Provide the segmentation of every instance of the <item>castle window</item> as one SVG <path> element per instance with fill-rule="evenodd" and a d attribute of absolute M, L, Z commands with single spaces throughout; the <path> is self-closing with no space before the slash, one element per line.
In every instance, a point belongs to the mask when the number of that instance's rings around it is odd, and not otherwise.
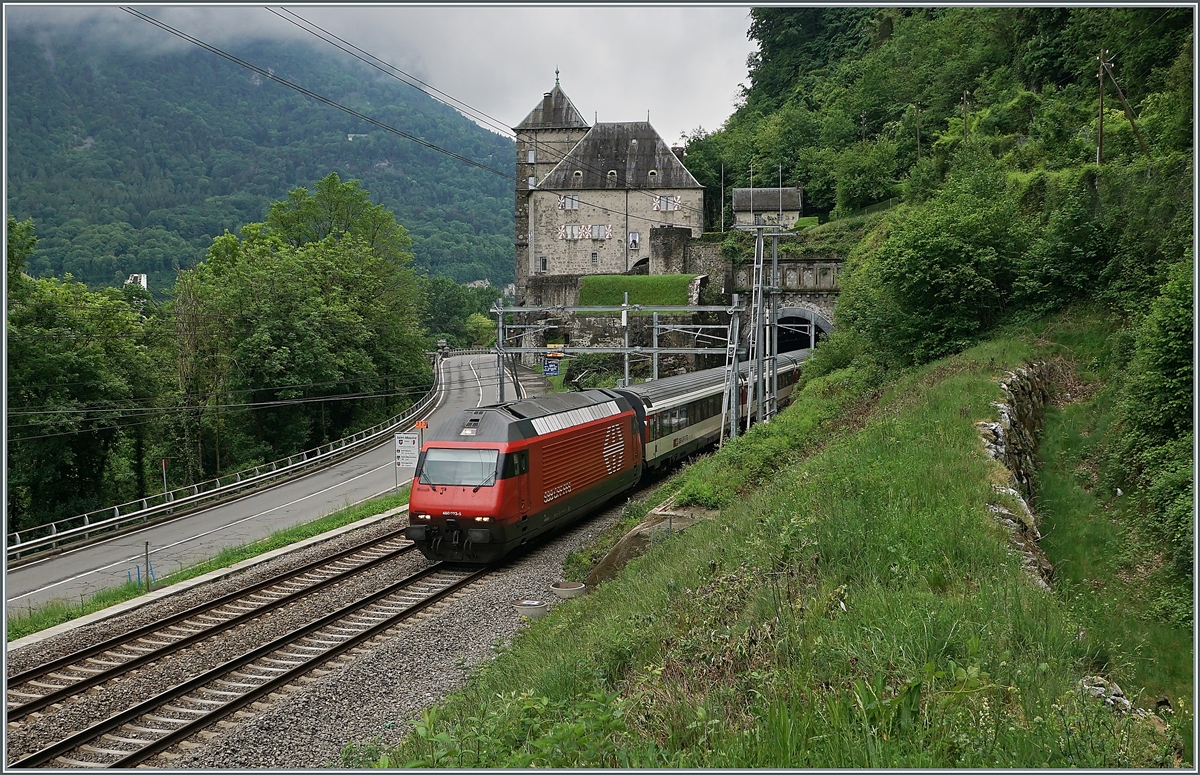
<path fill-rule="evenodd" d="M 532 148 L 527 151 L 527 163 L 531 164 L 535 162 L 535 152 Z"/>
<path fill-rule="evenodd" d="M 598 266 L 598 252 L 591 252 L 591 262 L 593 266 Z"/>
<path fill-rule="evenodd" d="M 601 224 L 592 225 L 591 237 L 595 240 L 603 240 L 607 238 L 607 232 L 608 230 L 605 225 Z"/>
<path fill-rule="evenodd" d="M 559 197 L 558 209 L 563 210 L 579 210 L 579 195 L 566 195 Z"/>
<path fill-rule="evenodd" d="M 611 181 L 615 181 L 617 176 L 616 170 L 608 170 L 607 176 Z"/>
<path fill-rule="evenodd" d="M 546 272 L 548 265 L 548 260 L 546 256 L 540 256 L 540 272 Z"/>
<path fill-rule="evenodd" d="M 527 181 L 527 185 L 530 189 L 536 187 L 536 176 L 528 176 Z"/>
<path fill-rule="evenodd" d="M 653 182 L 657 179 L 657 171 L 655 170 L 650 170 L 648 174 L 652 183 Z"/>
<path fill-rule="evenodd" d="M 576 179 L 581 179 L 583 175 L 582 171 L 578 170 L 574 171 L 573 176 Z"/>
<path fill-rule="evenodd" d="M 629 250 L 640 250 L 640 236 L 638 232 L 629 232 L 628 238 L 629 240 Z"/>

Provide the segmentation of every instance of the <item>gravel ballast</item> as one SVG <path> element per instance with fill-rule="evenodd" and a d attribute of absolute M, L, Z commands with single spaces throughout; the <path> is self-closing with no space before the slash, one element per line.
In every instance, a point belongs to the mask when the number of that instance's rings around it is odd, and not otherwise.
<path fill-rule="evenodd" d="M 317 669 L 301 683 L 227 719 L 171 753 L 147 762 L 151 766 L 178 768 L 308 768 L 340 765 L 340 751 L 346 743 L 378 740 L 384 745 L 397 743 L 424 709 L 463 684 L 469 668 L 492 654 L 496 646 L 511 638 L 523 622 L 509 602 L 522 596 L 545 600 L 552 606 L 562 601 L 550 594 L 550 584 L 561 579 L 562 561 L 619 517 L 623 500 L 537 547 L 415 618 L 377 637 L 371 643 Z M 341 583 L 264 617 L 91 690 L 87 694 L 46 713 L 36 714 L 9 727 L 7 758 L 10 763 L 58 739 L 162 691 L 166 686 L 196 675 L 319 616 L 431 564 L 415 551 L 350 581 Z M 407 524 L 407 514 L 400 514 L 152 602 L 111 618 L 71 629 L 8 653 L 8 675 L 77 650 L 319 558 Z"/>

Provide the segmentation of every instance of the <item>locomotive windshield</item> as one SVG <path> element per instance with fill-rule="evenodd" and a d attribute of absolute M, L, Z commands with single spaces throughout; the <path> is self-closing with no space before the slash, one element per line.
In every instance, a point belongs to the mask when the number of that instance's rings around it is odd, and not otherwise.
<path fill-rule="evenodd" d="M 484 486 L 492 486 L 495 481 L 497 469 L 498 451 L 485 449 L 431 448 L 426 451 L 423 465 L 418 475 L 420 483 L 434 485 Z"/>

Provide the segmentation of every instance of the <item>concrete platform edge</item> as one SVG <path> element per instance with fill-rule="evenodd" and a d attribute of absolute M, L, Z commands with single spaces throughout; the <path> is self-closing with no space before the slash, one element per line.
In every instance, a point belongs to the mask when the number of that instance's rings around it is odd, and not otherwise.
<path fill-rule="evenodd" d="M 114 605 L 10 642 L 6 645 L 6 652 L 10 653 L 28 645 L 40 642 L 65 632 L 130 611 L 141 606 L 248 569 L 254 566 L 291 552 L 333 539 L 345 533 L 360 529 L 407 511 L 409 505 L 405 504 L 377 515 L 360 520 L 298 542 L 242 561 L 226 568 L 222 568 Z"/>

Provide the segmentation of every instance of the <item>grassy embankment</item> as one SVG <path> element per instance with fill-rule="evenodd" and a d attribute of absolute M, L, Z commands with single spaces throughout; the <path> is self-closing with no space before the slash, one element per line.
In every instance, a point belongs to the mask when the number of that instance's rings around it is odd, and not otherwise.
<path fill-rule="evenodd" d="M 408 492 L 406 487 L 401 492 L 376 498 L 340 510 L 314 521 L 278 531 L 263 539 L 239 546 L 226 548 L 209 560 L 180 569 L 156 581 L 153 587 L 160 589 L 237 563 L 301 541 L 408 503 Z M 146 588 L 133 581 L 118 586 L 104 589 L 82 598 L 78 604 L 69 601 L 53 600 L 39 606 L 10 612 L 7 621 L 7 641 L 11 641 L 146 594 Z"/>
<path fill-rule="evenodd" d="M 718 516 L 656 545 L 618 578 L 534 623 L 472 677 L 465 689 L 426 713 L 406 742 L 381 763 L 448 766 L 961 767 L 1094 767 L 1178 765 L 1185 753 L 1174 727 L 1113 712 L 1078 690 L 1081 676 L 1100 673 L 1116 680 L 1140 704 L 1139 688 L 1153 685 L 1131 660 L 1130 634 L 1098 627 L 1098 610 L 1075 605 L 1071 586 L 1048 593 L 1032 584 L 985 506 L 1005 500 L 992 489 L 1004 471 L 984 454 L 974 421 L 994 417 L 1000 371 L 1064 348 L 1045 338 L 1055 332 L 1025 329 L 902 375 L 890 385 L 859 431 L 849 422 L 835 435 L 802 432 L 796 448 L 762 428 L 667 483 L 682 499 L 721 507 Z M 851 415 L 870 380 L 852 370 L 811 380 L 797 403 L 771 426 L 819 429 L 832 424 L 820 397 L 840 402 L 834 417 Z M 1133 632 L 1145 631 L 1140 618 L 1108 607 Z M 1191 709 L 1179 701 L 1172 725 L 1187 730 Z M 344 763 L 362 763 L 369 747 L 347 746 Z M 1095 515 L 1055 513 L 1056 522 L 1092 522 Z M 1161 674 L 1183 698 L 1191 685 Z M 1190 662 L 1190 642 L 1184 637 L 1179 660 Z"/>

